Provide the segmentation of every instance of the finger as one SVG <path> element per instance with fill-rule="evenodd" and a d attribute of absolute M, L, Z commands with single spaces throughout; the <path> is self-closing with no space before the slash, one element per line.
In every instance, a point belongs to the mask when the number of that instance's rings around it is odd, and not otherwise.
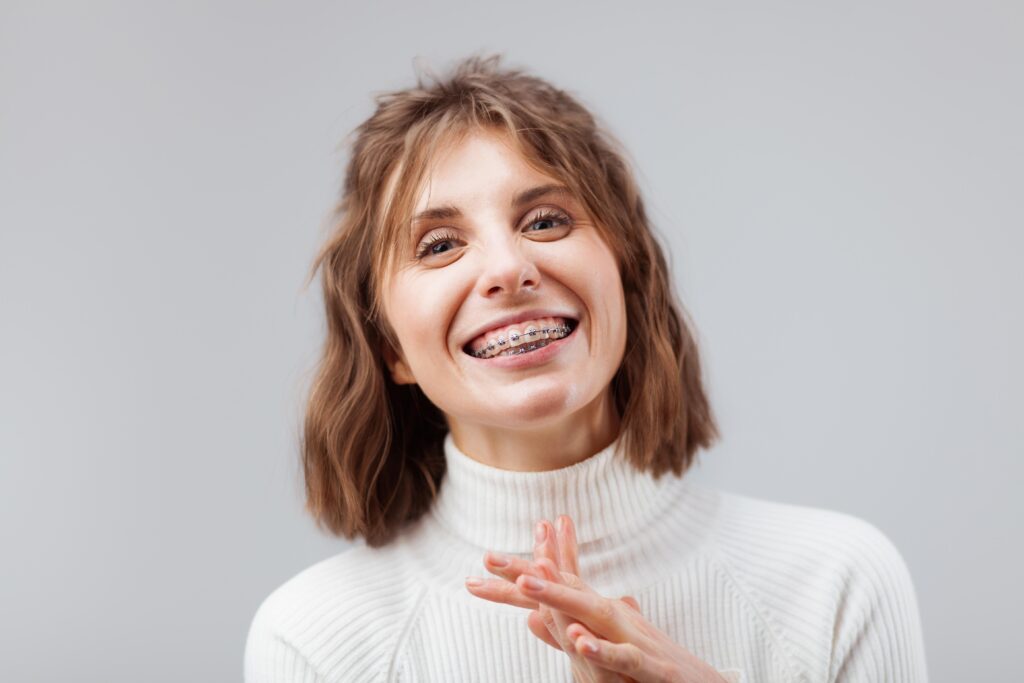
<path fill-rule="evenodd" d="M 576 575 L 565 572 L 560 572 L 561 583 L 569 587 L 600 597 L 600 595 L 591 588 Z M 545 558 L 535 563 L 547 573 L 540 577 L 550 580 L 554 579 L 552 574 L 554 567 L 550 560 Z M 618 599 L 629 607 L 633 611 L 642 616 L 638 601 L 634 597 L 626 595 Z M 637 641 L 644 645 L 648 642 L 645 635 L 639 637 L 643 640 Z M 569 619 L 566 622 L 566 627 L 573 620 Z M 530 571 L 530 575 L 537 575 L 537 572 Z"/>
<path fill-rule="evenodd" d="M 560 644 L 560 649 L 565 652 L 573 659 L 579 659 L 580 665 L 587 669 L 587 674 L 586 680 L 590 683 L 618 683 L 622 679 L 615 672 L 605 669 L 594 663 L 589 662 L 577 651 L 572 629 L 574 623 L 577 628 L 576 633 L 581 630 L 589 635 L 593 635 L 590 631 L 577 622 L 575 622 L 567 615 L 542 605 L 536 613 L 544 628 L 555 637 Z M 556 568 L 549 558 L 542 558 L 539 562 L 539 568 L 542 572 L 542 576 L 554 581 L 557 575 Z M 561 574 L 580 586 L 589 590 L 578 577 L 567 572 Z"/>
<path fill-rule="evenodd" d="M 560 581 L 569 587 L 586 592 L 596 596 L 598 595 L 577 576 L 567 572 L 556 572 L 556 568 L 549 558 L 543 558 L 535 564 L 544 572 L 540 574 L 530 571 L 530 575 L 536 575 L 553 582 Z M 562 645 L 565 652 L 576 653 L 574 639 L 568 637 L 568 628 L 574 621 L 571 616 L 553 609 L 554 619 L 559 633 L 565 633 L 569 643 Z M 542 610 L 550 608 L 542 605 Z"/>
<path fill-rule="evenodd" d="M 552 527 L 545 518 L 537 523 L 535 530 L 534 562 L 530 564 L 530 569 L 525 573 L 541 578 L 552 580 L 550 576 L 545 576 L 545 570 L 539 563 L 543 561 L 558 568 L 559 564 L 557 553 L 557 547 L 553 540 Z M 563 630 L 565 624 L 560 628 L 556 620 L 557 615 L 550 610 L 539 610 L 553 637 L 564 647 L 569 646 L 567 652 L 572 653 L 571 647 L 568 643 Z"/>
<path fill-rule="evenodd" d="M 598 594 L 582 591 L 557 582 L 548 581 L 527 575 L 522 575 L 517 579 L 516 584 L 525 596 L 566 614 L 608 637 L 618 641 L 631 641 L 626 620 L 622 619 L 618 600 L 610 600 Z"/>
<path fill-rule="evenodd" d="M 598 635 L 594 633 L 584 625 L 579 622 L 573 621 L 567 628 L 566 633 L 568 637 L 572 639 L 577 646 L 581 645 L 578 640 L 584 636 L 594 640 L 599 639 Z"/>
<path fill-rule="evenodd" d="M 673 664 L 649 656 L 632 643 L 615 643 L 591 636 L 583 635 L 578 638 L 577 643 L 578 649 L 588 661 L 595 663 L 602 667 L 622 674 L 641 683 L 651 683 L 681 680 L 679 673 Z"/>
<path fill-rule="evenodd" d="M 561 645 L 562 649 L 569 654 L 576 654 L 574 646 L 566 634 L 566 628 L 572 621 L 569 617 L 542 604 L 540 612 L 547 622 L 549 629 Z M 558 581 L 558 574 L 551 560 L 547 558 L 543 558 L 537 563 L 538 571 L 535 575 L 553 582 Z"/>
<path fill-rule="evenodd" d="M 553 639 L 559 644 L 559 648 L 571 656 L 579 656 L 575 652 L 571 641 L 565 633 L 564 626 L 560 625 L 557 612 L 541 604 L 537 611 L 541 621 L 545 628 Z"/>
<path fill-rule="evenodd" d="M 515 583 L 511 583 L 502 579 L 482 579 L 478 577 L 468 577 L 466 581 L 466 589 L 475 596 L 492 602 L 508 604 L 529 609 L 538 609 L 540 605 L 537 600 L 524 596 Z M 479 584 L 472 584 L 471 579 L 480 579 Z"/>
<path fill-rule="evenodd" d="M 548 629 L 538 610 L 534 610 L 529 613 L 527 621 L 528 627 L 534 635 L 553 648 L 563 651 L 561 647 L 551 634 Z"/>
<path fill-rule="evenodd" d="M 551 635 L 559 644 L 561 649 L 571 655 L 576 654 L 570 640 L 565 634 L 565 628 L 569 622 L 562 614 L 542 604 L 538 608 L 539 614 L 546 628 Z M 532 576 L 551 581 L 556 580 L 550 571 L 554 563 L 548 558 L 543 558 L 538 562 L 533 563 L 528 574 Z"/>
<path fill-rule="evenodd" d="M 584 583 L 574 572 L 558 571 L 553 562 L 547 558 L 542 558 L 533 562 L 521 558 L 488 551 L 485 556 L 484 561 L 485 567 L 492 573 L 514 583 L 518 576 L 524 573 L 531 574 L 536 574 L 535 570 L 530 568 L 545 563 L 549 570 L 555 570 L 555 576 L 559 578 L 561 582 L 572 587 L 589 592 L 595 592 Z M 633 603 L 634 609 L 640 610 L 634 599 Z"/>
<path fill-rule="evenodd" d="M 530 564 L 529 560 L 514 556 L 488 551 L 485 555 L 484 562 L 485 568 L 491 573 L 513 582 L 517 579 L 519 575 L 527 571 Z"/>
<path fill-rule="evenodd" d="M 557 536 L 558 540 L 559 556 L 561 560 L 560 569 L 577 575 L 579 574 L 578 563 L 578 550 L 574 525 L 571 519 L 568 515 L 561 515 L 558 519 L 558 532 Z"/>
<path fill-rule="evenodd" d="M 637 600 L 631 596 L 624 596 L 619 599 L 624 602 L 632 608 L 639 613 L 641 611 Z"/>
<path fill-rule="evenodd" d="M 545 519 L 538 523 L 536 531 L 537 539 L 534 551 L 536 560 L 533 564 L 537 569 L 535 576 L 556 582 L 560 579 L 559 573 L 560 561 L 558 554 L 558 545 L 554 527 Z M 540 611 L 553 637 L 558 641 L 565 652 L 571 655 L 576 655 L 574 647 L 571 641 L 565 634 L 565 629 L 571 621 L 567 616 L 554 609 L 544 610 Z"/>
<path fill-rule="evenodd" d="M 537 567 L 543 567 L 546 571 L 548 575 L 540 577 L 555 580 L 568 586 L 589 593 L 596 594 L 596 592 L 591 588 L 576 575 L 568 572 L 563 571 L 559 572 L 552 561 L 546 558 L 542 558 L 534 563 Z M 535 574 L 535 572 L 526 572 L 528 573 Z"/>
<path fill-rule="evenodd" d="M 600 638 L 579 622 L 572 622 L 567 629 L 566 634 L 573 644 L 576 651 L 583 654 L 583 644 L 592 640 L 596 641 Z M 590 663 L 592 680 L 596 683 L 618 683 L 624 679 L 613 671 L 603 667 L 591 657 L 584 656 L 584 660 Z"/>
<path fill-rule="evenodd" d="M 554 535 L 554 530 L 550 523 L 546 520 L 541 520 L 537 525 L 537 539 L 534 549 L 534 555 L 535 561 L 544 558 L 550 559 L 555 565 L 561 569 L 562 565 L 558 556 L 558 550 Z"/>

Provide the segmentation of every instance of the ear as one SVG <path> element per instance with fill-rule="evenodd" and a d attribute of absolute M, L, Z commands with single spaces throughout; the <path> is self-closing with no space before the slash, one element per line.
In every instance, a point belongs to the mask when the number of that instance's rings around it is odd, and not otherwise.
<path fill-rule="evenodd" d="M 416 384 L 416 381 L 409 367 L 405 360 L 400 354 L 395 352 L 387 342 L 383 342 L 383 355 L 394 382 L 399 385 L 406 384 Z"/>

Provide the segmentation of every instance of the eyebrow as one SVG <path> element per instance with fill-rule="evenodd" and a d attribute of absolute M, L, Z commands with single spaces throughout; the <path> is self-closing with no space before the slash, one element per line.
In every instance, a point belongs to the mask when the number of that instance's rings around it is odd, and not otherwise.
<path fill-rule="evenodd" d="M 558 184 L 547 184 L 525 190 L 516 195 L 511 202 L 511 208 L 515 209 L 549 194 L 558 194 L 571 195 L 570 190 L 566 186 Z M 412 220 L 413 224 L 424 221 L 435 220 L 444 220 L 461 217 L 463 212 L 454 205 L 447 205 L 430 208 L 416 214 Z"/>

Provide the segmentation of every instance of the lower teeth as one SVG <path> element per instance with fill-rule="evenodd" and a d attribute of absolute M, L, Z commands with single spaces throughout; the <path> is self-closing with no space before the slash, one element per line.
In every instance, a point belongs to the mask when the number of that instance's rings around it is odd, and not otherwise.
<path fill-rule="evenodd" d="M 524 344 L 504 351 L 496 356 L 505 356 L 518 355 L 540 349 L 549 344 L 550 340 L 540 340 L 540 341 Z"/>

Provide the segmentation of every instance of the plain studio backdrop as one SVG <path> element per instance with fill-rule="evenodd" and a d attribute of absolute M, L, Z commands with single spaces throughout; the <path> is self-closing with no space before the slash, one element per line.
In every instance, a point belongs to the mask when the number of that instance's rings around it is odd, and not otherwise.
<path fill-rule="evenodd" d="M 348 546 L 320 532 L 304 513 L 297 447 L 305 392 L 325 332 L 319 283 L 303 290 L 307 269 L 324 235 L 347 159 L 339 143 L 373 109 L 372 94 L 412 85 L 416 63 L 440 72 L 470 52 L 496 53 L 574 93 L 627 145 L 656 227 L 670 250 L 678 290 L 695 323 L 723 440 L 688 474 L 722 489 L 756 497 L 847 512 L 872 522 L 894 541 L 912 571 L 921 611 L 932 681 L 1002 680 L 1019 674 L 1024 448 L 1024 208 L 1024 76 L 1024 9 L 1015 2 L 484 3 L 467 1 L 423 3 L 11 3 L 0 4 L 0 675 L 3 681 L 239 681 L 246 630 L 260 601 L 294 573 Z"/>

